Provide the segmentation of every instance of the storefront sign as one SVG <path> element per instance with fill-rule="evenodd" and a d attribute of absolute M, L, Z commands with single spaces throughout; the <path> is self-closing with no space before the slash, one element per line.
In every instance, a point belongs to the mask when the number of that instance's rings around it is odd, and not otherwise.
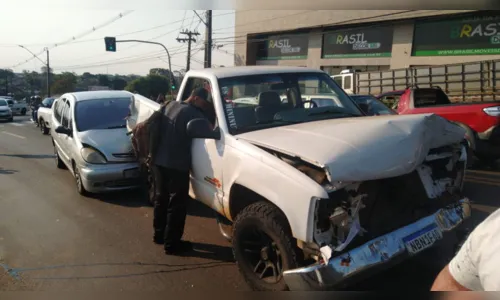
<path fill-rule="evenodd" d="M 354 29 L 330 32 L 323 35 L 323 58 L 345 58 L 368 57 L 390 57 L 392 50 L 393 30 L 393 26 L 378 26 L 380 27 Z"/>
<path fill-rule="evenodd" d="M 412 56 L 448 56 L 471 55 L 489 55 L 500 54 L 500 15 L 498 16 L 489 16 L 465 18 L 453 20 L 430 22 L 419 22 L 415 24 L 415 29 Z"/>
<path fill-rule="evenodd" d="M 276 36 L 272 36 L 265 38 L 259 43 L 258 47 L 257 60 L 274 60 L 297 59 L 306 59 L 308 50 L 309 36 L 302 34 L 300 35 Z"/>

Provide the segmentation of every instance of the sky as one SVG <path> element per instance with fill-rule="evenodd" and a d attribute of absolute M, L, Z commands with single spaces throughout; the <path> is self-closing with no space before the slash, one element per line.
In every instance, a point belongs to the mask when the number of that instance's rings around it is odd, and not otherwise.
<path fill-rule="evenodd" d="M 192 10 L 183 10 L 153 9 L 123 10 L 55 7 L 47 6 L 25 11 L 17 1 L 8 1 L 0 12 L 0 68 L 10 68 L 17 73 L 26 70 L 40 71 L 43 63 L 35 58 L 25 63 L 27 59 L 34 58 L 32 54 L 18 45 L 22 45 L 35 54 L 41 53 L 45 47 L 49 47 L 50 65 L 55 73 L 72 72 L 79 74 L 86 72 L 108 74 L 131 74 L 146 75 L 151 68 L 168 68 L 168 57 L 161 46 L 135 43 L 117 43 L 117 52 L 105 52 L 104 36 L 116 36 L 117 40 L 130 39 L 138 39 L 163 43 L 170 50 L 172 70 L 186 69 L 187 43 L 181 43 L 176 40 L 177 37 L 186 38 L 178 33 L 184 29 L 193 31 L 197 30 L 200 34 L 192 45 L 191 69 L 203 68 L 204 53 L 203 49 L 205 26 Z M 229 38 L 234 36 L 234 10 L 213 10 L 213 32 L 214 44 L 221 46 L 212 52 L 212 66 L 233 66 L 234 45 Z M 46 61 L 46 53 L 37 55 L 42 61 Z M 204 18 L 204 10 L 197 10 L 198 14 Z M 222 38 L 219 43 L 217 38 Z"/>

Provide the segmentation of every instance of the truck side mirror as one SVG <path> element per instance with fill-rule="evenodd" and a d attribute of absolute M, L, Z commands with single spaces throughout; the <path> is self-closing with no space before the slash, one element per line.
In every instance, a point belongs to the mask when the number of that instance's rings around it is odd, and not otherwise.
<path fill-rule="evenodd" d="M 220 130 L 219 128 L 213 129 L 210 123 L 207 119 L 203 118 L 198 118 L 190 121 L 187 125 L 187 133 L 189 137 L 194 138 L 205 139 L 209 139 L 220 140 L 221 136 Z"/>

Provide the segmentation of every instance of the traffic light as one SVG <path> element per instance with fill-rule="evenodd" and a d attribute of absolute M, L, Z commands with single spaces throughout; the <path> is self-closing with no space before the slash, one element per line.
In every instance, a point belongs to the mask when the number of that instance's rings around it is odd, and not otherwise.
<path fill-rule="evenodd" d="M 104 39 L 105 41 L 106 51 L 115 52 L 116 52 L 116 38 L 114 37 L 105 37 Z"/>

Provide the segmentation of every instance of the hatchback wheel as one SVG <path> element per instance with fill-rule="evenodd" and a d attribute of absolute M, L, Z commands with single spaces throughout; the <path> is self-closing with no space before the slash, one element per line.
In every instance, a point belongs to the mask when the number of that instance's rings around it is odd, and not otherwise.
<path fill-rule="evenodd" d="M 56 146 L 54 144 L 54 150 L 55 160 L 57 168 L 61 169 L 65 169 L 65 165 L 63 161 L 61 159 L 58 153 Z"/>
<path fill-rule="evenodd" d="M 88 196 L 89 193 L 88 192 L 83 185 L 82 179 L 78 167 L 74 166 L 74 174 L 77 190 L 80 195 L 84 196 Z"/>

